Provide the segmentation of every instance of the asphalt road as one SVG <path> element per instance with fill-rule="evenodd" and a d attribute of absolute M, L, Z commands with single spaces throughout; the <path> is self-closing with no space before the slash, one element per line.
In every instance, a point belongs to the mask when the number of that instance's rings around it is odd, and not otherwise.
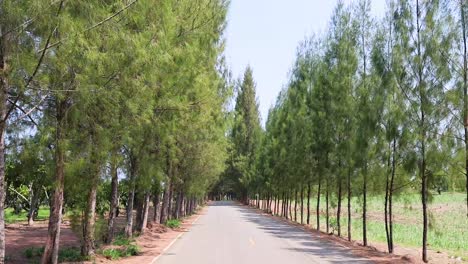
<path fill-rule="evenodd" d="M 162 264 L 261 264 L 280 264 L 343 263 L 355 263 L 362 264 L 371 262 L 352 254 L 346 249 L 330 242 L 321 240 L 299 228 L 260 214 L 246 207 L 237 205 L 231 202 L 216 202 L 208 208 L 207 214 L 201 216 L 191 229 L 176 241 L 156 262 Z"/>

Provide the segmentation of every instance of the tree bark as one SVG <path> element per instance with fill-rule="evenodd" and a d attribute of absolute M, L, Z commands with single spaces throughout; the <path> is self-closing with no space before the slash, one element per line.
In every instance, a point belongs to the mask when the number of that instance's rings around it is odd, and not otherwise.
<path fill-rule="evenodd" d="M 341 224 L 340 220 L 341 216 L 341 205 L 342 195 L 342 191 L 341 176 L 338 181 L 338 196 L 337 213 L 337 226 L 338 236 L 341 237 Z"/>
<path fill-rule="evenodd" d="M 310 223 L 310 206 L 311 190 L 311 186 L 310 182 L 308 182 L 307 189 L 307 217 L 306 222 L 308 226 Z"/>
<path fill-rule="evenodd" d="M 126 212 L 126 217 L 125 236 L 128 238 L 133 236 L 133 217 L 134 203 L 135 197 L 136 179 L 138 168 L 138 166 L 136 158 L 132 155 L 131 154 L 130 175 L 130 189 L 128 194 L 128 198 Z"/>
<path fill-rule="evenodd" d="M 154 210 L 153 217 L 152 221 L 155 222 L 159 222 L 159 218 L 160 202 L 160 195 L 159 193 L 155 193 L 153 196 L 153 204 Z"/>
<path fill-rule="evenodd" d="M 297 190 L 294 191 L 295 195 L 294 208 L 294 221 L 297 222 L 297 203 L 298 205 L 297 201 L 298 195 Z"/>
<path fill-rule="evenodd" d="M 168 209 L 169 199 L 169 191 L 170 179 L 169 177 L 164 187 L 163 198 L 161 209 L 161 214 L 160 223 L 162 224 L 166 224 L 167 220 Z"/>
<path fill-rule="evenodd" d="M 321 186 L 321 176 L 319 176 L 318 188 L 317 195 L 316 213 L 316 229 L 319 230 L 320 230 L 320 204 Z"/>
<path fill-rule="evenodd" d="M 5 186 L 5 138 L 6 120 L 7 110 L 8 88 L 7 78 L 6 61 L 5 46 L 4 39 L 0 37 L 0 263 L 4 263 L 5 259 L 5 224 L 4 205 L 6 193 Z M 0 23 L 0 36 L 1 36 L 3 32 L 2 26 Z"/>
<path fill-rule="evenodd" d="M 96 203 L 97 187 L 97 183 L 93 181 L 90 187 L 89 194 L 88 192 L 87 206 L 85 212 L 85 216 L 83 228 L 83 239 L 81 247 L 81 254 L 84 256 L 90 256 L 94 255 L 95 245 L 95 240 L 94 236 L 95 228 L 95 213 Z"/>
<path fill-rule="evenodd" d="M 347 205 L 348 221 L 347 225 L 348 233 L 348 241 L 351 241 L 352 237 L 352 227 L 351 208 L 351 199 L 352 195 L 351 190 L 351 168 L 348 168 L 347 183 Z"/>
<path fill-rule="evenodd" d="M 110 206 L 108 224 L 108 228 L 107 232 L 106 243 L 111 243 L 113 239 L 114 235 L 115 224 L 115 220 L 117 216 L 118 204 L 119 195 L 118 192 L 118 170 L 116 162 L 115 157 L 112 157 L 110 168 L 110 173 L 112 178 L 111 181 L 111 185 Z"/>
<path fill-rule="evenodd" d="M 65 123 L 67 107 L 67 103 L 66 99 L 60 99 L 56 98 L 56 115 L 55 160 L 56 165 L 55 172 L 55 188 L 51 205 L 45 249 L 42 258 L 42 264 L 56 264 L 58 261 L 58 257 L 60 234 L 60 226 L 62 219 L 63 193 L 64 187 L 64 176 L 65 162 L 64 158 L 65 154 L 64 144 L 65 138 Z"/>
<path fill-rule="evenodd" d="M 137 230 L 141 233 L 139 234 L 144 234 L 145 231 L 147 227 L 147 222 L 149 211 L 149 206 L 150 196 L 149 192 L 146 192 L 141 203 L 141 211 L 139 215 L 139 218 Z"/>
<path fill-rule="evenodd" d="M 462 30 L 463 46 L 463 105 L 463 109 L 464 131 L 465 157 L 465 166 L 466 188 L 466 202 L 467 218 L 468 216 L 468 54 L 466 30 L 466 17 L 465 10 L 466 6 L 466 1 L 460 0 L 461 29 Z"/>
<path fill-rule="evenodd" d="M 364 166 L 364 170 L 363 177 L 364 175 L 363 184 L 363 210 L 362 214 L 363 234 L 363 245 L 366 246 L 367 246 L 368 243 L 367 238 L 367 160 L 366 163 Z"/>
<path fill-rule="evenodd" d="M 302 226 L 303 222 L 303 218 L 304 202 L 303 204 L 304 196 L 304 189 L 302 185 L 301 184 L 300 200 L 301 198 L 300 207 L 300 220 L 301 218 L 300 222 Z"/>
<path fill-rule="evenodd" d="M 34 224 L 35 216 L 37 212 L 40 195 L 40 187 L 35 183 L 33 183 L 31 188 L 32 196 L 31 194 L 30 209 L 29 207 L 27 218 L 28 216 L 28 225 L 31 226 Z"/>
<path fill-rule="evenodd" d="M 326 202 L 326 232 L 328 235 L 329 231 L 329 180 L 327 176 L 326 183 L 326 196 L 325 194 Z"/>

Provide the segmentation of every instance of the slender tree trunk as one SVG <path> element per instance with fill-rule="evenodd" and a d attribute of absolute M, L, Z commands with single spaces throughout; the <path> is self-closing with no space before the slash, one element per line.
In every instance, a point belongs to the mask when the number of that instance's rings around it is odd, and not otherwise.
<path fill-rule="evenodd" d="M 292 220 L 293 220 L 292 207 L 292 194 L 288 194 L 288 198 L 289 202 L 288 206 L 289 212 L 289 219 Z"/>
<path fill-rule="evenodd" d="M 311 186 L 310 182 L 308 182 L 307 187 L 307 217 L 306 221 L 307 225 L 310 225 L 310 206 L 311 190 Z"/>
<path fill-rule="evenodd" d="M 348 168 L 347 183 L 347 205 L 348 221 L 347 225 L 348 233 L 348 241 L 351 241 L 352 237 L 352 231 L 351 227 L 352 227 L 351 208 L 351 199 L 352 195 L 351 190 L 351 168 Z"/>
<path fill-rule="evenodd" d="M 128 237 L 132 237 L 133 233 L 133 214 L 134 206 L 136 182 L 136 172 L 137 174 L 136 166 L 137 166 L 136 162 L 133 157 L 133 159 L 130 170 L 130 189 L 128 194 L 128 198 L 126 212 L 126 217 L 125 236 Z"/>
<path fill-rule="evenodd" d="M 161 214 L 160 223 L 162 224 L 166 224 L 167 220 L 168 209 L 169 199 L 169 191 L 170 179 L 169 177 L 164 187 L 163 198 L 161 210 Z"/>
<path fill-rule="evenodd" d="M 167 215 L 168 219 L 172 219 L 173 211 L 173 197 L 174 187 L 172 181 L 169 187 L 168 201 L 167 208 L 168 212 Z"/>
<path fill-rule="evenodd" d="M 99 181 L 101 166 L 98 159 L 97 154 L 97 144 L 94 131 L 92 135 L 92 140 L 93 146 L 91 151 L 92 169 L 93 169 L 90 181 L 90 189 L 88 193 L 87 204 L 85 212 L 85 217 L 83 225 L 83 241 L 81 247 L 81 254 L 84 256 L 93 256 L 95 253 L 95 229 L 96 207 L 96 203 L 97 189 Z"/>
<path fill-rule="evenodd" d="M 56 264 L 58 261 L 58 257 L 60 234 L 60 226 L 62 218 L 63 195 L 64 185 L 64 175 L 65 164 L 64 155 L 65 151 L 64 147 L 65 135 L 65 125 L 67 105 L 66 99 L 56 99 L 56 132 L 55 161 L 56 165 L 55 172 L 55 187 L 50 212 L 48 227 L 48 232 L 44 252 L 42 258 L 42 264 Z"/>
<path fill-rule="evenodd" d="M 304 204 L 303 202 L 304 198 L 304 189 L 302 185 L 301 184 L 300 200 L 301 198 L 300 207 L 300 216 L 301 222 L 300 220 L 301 225 L 302 225 L 304 221 L 302 220 L 304 220 L 303 216 Z"/>
<path fill-rule="evenodd" d="M 341 216 L 341 209 L 342 193 L 342 189 L 341 176 L 338 180 L 338 196 L 337 213 L 337 226 L 338 236 L 342 237 L 341 236 L 341 224 L 340 220 Z"/>
<path fill-rule="evenodd" d="M 463 41 L 463 100 L 464 104 L 463 105 L 464 132 L 465 156 L 465 166 L 466 188 L 466 200 L 467 218 L 468 216 L 468 50 L 467 46 L 466 25 L 466 19 L 465 15 L 466 1 L 460 0 L 460 5 L 461 25 Z"/>
<path fill-rule="evenodd" d="M 141 212 L 139 215 L 139 223 L 138 230 L 142 235 L 146 231 L 148 219 L 149 209 L 150 196 L 149 192 L 146 192 L 141 203 Z"/>
<path fill-rule="evenodd" d="M 428 227 L 427 204 L 427 185 L 426 162 L 425 150 L 426 140 L 426 131 L 425 127 L 426 125 L 425 121 L 426 109 L 427 101 L 423 85 L 423 67 L 422 62 L 418 62 L 418 83 L 420 106 L 419 105 L 420 117 L 420 122 L 419 127 L 421 150 L 420 173 L 421 181 L 421 197 L 423 213 L 423 224 L 422 255 L 422 259 L 424 262 L 428 262 L 427 253 L 427 235 Z M 422 59 L 421 47 L 420 30 L 420 21 L 421 17 L 420 5 L 420 1 L 416 0 L 416 21 L 417 25 L 416 29 L 417 37 L 417 55 L 420 60 Z"/>
<path fill-rule="evenodd" d="M 385 206 L 384 213 L 384 217 L 386 236 L 388 252 L 391 253 L 390 239 L 389 226 L 388 216 L 389 194 L 390 182 L 389 177 L 390 177 L 388 172 L 387 175 L 386 179 L 385 198 L 384 202 Z M 389 168 L 390 166 L 390 157 L 388 163 Z"/>
<path fill-rule="evenodd" d="M 329 234 L 329 181 L 327 176 L 326 183 L 326 201 L 326 233 Z"/>
<path fill-rule="evenodd" d="M 393 215 L 392 211 L 393 209 L 392 205 L 392 201 L 394 185 L 394 181 L 396 170 L 396 140 L 394 137 L 393 142 L 393 151 L 392 156 L 393 154 L 392 163 L 392 170 L 390 182 L 389 195 L 389 207 L 388 211 L 389 215 L 389 236 L 390 248 L 391 252 L 389 253 L 393 253 L 394 249 L 393 240 Z"/>
<path fill-rule="evenodd" d="M 294 207 L 294 221 L 297 222 L 297 199 L 298 197 L 297 190 L 293 191 L 295 192 L 295 196 Z"/>
<path fill-rule="evenodd" d="M 318 188 L 317 195 L 316 213 L 316 225 L 317 225 L 316 229 L 319 230 L 320 230 L 320 204 L 321 186 L 321 176 L 319 176 Z"/>
<path fill-rule="evenodd" d="M 108 227 L 107 232 L 106 243 L 110 244 L 113 240 L 115 227 L 115 220 L 117 216 L 118 204 L 119 197 L 118 190 L 118 177 L 117 164 L 116 157 L 113 157 L 111 161 L 110 170 L 111 178 L 112 176 L 111 183 L 110 208 L 109 212 Z M 114 152 L 112 156 L 116 155 Z"/>
<path fill-rule="evenodd" d="M 40 194 L 39 196 L 40 188 L 36 183 L 33 183 L 32 187 L 31 188 L 32 195 L 31 196 L 30 207 L 28 213 L 28 225 L 31 226 L 34 224 L 35 216 L 38 209 L 38 205 Z"/>
<path fill-rule="evenodd" d="M 364 175 L 363 184 L 363 204 L 362 221 L 363 227 L 363 245 L 366 246 L 367 246 L 368 242 L 367 241 L 367 161 L 365 161 L 364 170 L 363 177 Z"/>
<path fill-rule="evenodd" d="M 6 193 L 5 186 L 5 136 L 7 113 L 7 108 L 8 92 L 9 88 L 7 76 L 6 53 L 6 40 L 3 36 L 3 28 L 0 22 L 0 263 L 4 263 L 5 259 L 5 222 L 4 205 Z M 3 13 L 1 4 L 0 2 L 0 14 Z"/>
<path fill-rule="evenodd" d="M 84 256 L 90 256 L 94 255 L 95 245 L 95 240 L 94 236 L 95 230 L 95 215 L 96 203 L 97 187 L 97 183 L 93 181 L 90 188 L 88 195 L 87 203 L 87 207 L 85 211 L 85 216 L 83 228 L 83 240 L 81 248 L 81 254 Z"/>

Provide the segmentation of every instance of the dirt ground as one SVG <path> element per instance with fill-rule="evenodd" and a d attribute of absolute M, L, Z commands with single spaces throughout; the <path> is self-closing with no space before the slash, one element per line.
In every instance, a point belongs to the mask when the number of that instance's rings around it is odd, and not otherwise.
<path fill-rule="evenodd" d="M 29 263 L 30 260 L 25 257 L 24 252 L 27 248 L 34 247 L 44 247 L 47 234 L 47 221 L 42 222 L 35 222 L 34 226 L 29 226 L 24 223 L 18 223 L 6 225 L 6 256 L 7 260 L 6 263 L 19 264 Z M 61 225 L 60 247 L 79 247 L 80 245 L 79 239 L 73 231 L 68 223 L 66 223 Z"/>
<path fill-rule="evenodd" d="M 146 264 L 155 263 L 156 257 L 162 253 L 166 247 L 170 245 L 172 241 L 182 234 L 189 231 L 190 227 L 196 219 L 206 212 L 206 207 L 197 213 L 184 219 L 181 224 L 180 228 L 176 229 L 171 229 L 158 224 L 150 225 L 146 232 L 136 239 L 136 244 L 141 248 L 141 252 L 138 256 L 134 256 L 119 260 L 110 261 L 102 256 L 98 256 L 95 261 L 95 263 L 129 264 Z"/>

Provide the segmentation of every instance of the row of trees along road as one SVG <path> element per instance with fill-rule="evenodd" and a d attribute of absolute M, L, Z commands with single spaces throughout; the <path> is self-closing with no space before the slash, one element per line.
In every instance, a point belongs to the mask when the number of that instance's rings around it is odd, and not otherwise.
<path fill-rule="evenodd" d="M 423 222 L 422 259 L 427 262 L 428 201 L 430 197 L 429 189 L 442 190 L 468 190 L 468 110 L 467 81 L 467 2 L 462 0 L 437 0 L 421 1 L 399 0 L 389 1 L 384 17 L 380 19 L 372 18 L 370 0 L 361 0 L 349 6 L 339 2 L 334 11 L 327 31 L 324 35 L 311 37 L 299 46 L 288 84 L 281 92 L 274 106 L 270 109 L 265 130 L 260 129 L 254 86 L 251 70 L 247 70 L 239 90 L 231 136 L 234 146 L 230 152 L 227 169 L 217 191 L 234 191 L 240 199 L 259 205 L 262 199 L 266 210 L 274 207 L 274 213 L 283 212 L 284 217 L 289 218 L 287 211 L 294 205 L 294 220 L 298 218 L 296 209 L 299 205 L 301 223 L 304 210 L 306 223 L 310 225 L 310 196 L 316 194 L 316 228 L 320 228 L 320 203 L 325 199 L 326 232 L 330 230 L 330 200 L 337 201 L 337 235 L 342 236 L 341 218 L 347 217 L 347 239 L 352 240 L 351 198 L 360 196 L 362 205 L 363 244 L 367 246 L 367 198 L 368 194 L 385 196 L 385 227 L 389 253 L 394 251 L 392 202 L 394 195 L 418 190 L 421 197 Z M 343 206 L 347 207 L 347 216 L 341 216 Z M 283 210 L 279 210 L 281 200 Z"/>
<path fill-rule="evenodd" d="M 115 221 L 119 204 L 127 204 L 125 234 L 130 237 L 134 231 L 144 232 L 148 221 L 165 221 L 191 213 L 224 168 L 227 148 L 226 129 L 226 104 L 231 94 L 222 60 L 223 42 L 221 36 L 224 29 L 227 6 L 227 1 L 196 0 L 171 1 L 167 0 L 91 1 L 43 1 L 39 0 L 13 1 L 0 1 L 0 202 L 0 264 L 5 262 L 5 205 L 29 210 L 29 223 L 33 224 L 39 205 L 50 205 L 50 214 L 47 239 L 41 263 L 57 263 L 61 221 L 65 211 L 77 211 L 81 214 L 82 238 L 81 253 L 85 256 L 94 255 L 96 239 L 111 241 L 117 231 Z M 107 233 L 104 238 L 94 237 L 97 214 L 109 214 Z M 148 216 L 151 199 L 155 205 L 154 216 Z"/>

